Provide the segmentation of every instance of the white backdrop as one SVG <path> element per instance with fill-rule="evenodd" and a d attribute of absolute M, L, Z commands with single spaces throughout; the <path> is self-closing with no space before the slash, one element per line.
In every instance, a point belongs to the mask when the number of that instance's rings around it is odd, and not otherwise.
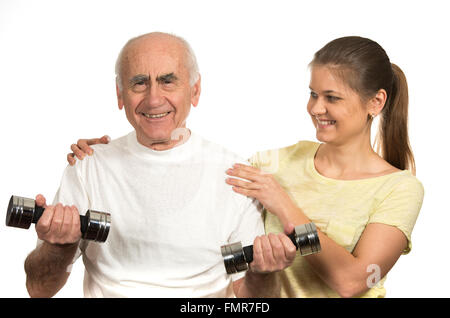
<path fill-rule="evenodd" d="M 410 138 L 417 164 L 417 176 L 425 186 L 425 200 L 414 231 L 412 252 L 400 259 L 388 275 L 386 285 L 388 297 L 449 297 L 447 272 L 450 264 L 447 233 L 450 209 L 447 203 L 449 173 L 446 140 L 450 135 L 447 120 L 450 115 L 450 103 L 447 97 L 449 61 L 447 1 L 266 1 L 234 0 L 220 1 L 36 1 L 0 0 L 0 89 L 1 171 L 0 206 L 5 210 L 11 194 L 34 198 L 37 193 L 42 193 L 51 201 L 59 185 L 70 144 L 80 138 L 101 136 L 108 133 L 114 139 L 132 130 L 123 113 L 117 109 L 114 82 L 114 63 L 119 50 L 130 37 L 153 31 L 173 32 L 188 40 L 196 52 L 202 77 L 202 93 L 199 106 L 191 111 L 187 126 L 208 139 L 220 143 L 246 157 L 258 150 L 287 146 L 301 139 L 315 140 L 314 129 L 306 112 L 309 78 L 308 64 L 314 53 L 329 41 L 340 36 L 359 35 L 376 40 L 385 48 L 392 61 L 403 69 L 408 79 L 410 91 Z M 36 236 L 33 225 L 28 231 L 7 227 L 0 221 L 0 297 L 27 297 L 23 260 L 35 246 Z M 83 264 L 80 259 L 75 265 L 71 277 L 56 297 L 82 297 Z"/>

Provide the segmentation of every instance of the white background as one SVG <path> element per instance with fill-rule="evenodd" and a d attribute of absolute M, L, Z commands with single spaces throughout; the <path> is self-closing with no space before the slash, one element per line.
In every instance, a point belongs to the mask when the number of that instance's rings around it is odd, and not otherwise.
<path fill-rule="evenodd" d="M 402 257 L 387 276 L 387 297 L 448 297 L 448 271 L 450 263 L 448 248 L 449 206 L 447 141 L 449 137 L 450 104 L 447 96 L 449 65 L 448 33 L 450 29 L 445 1 L 242 1 L 36 1 L 0 0 L 0 91 L 1 169 L 0 207 L 6 208 L 11 194 L 34 198 L 37 193 L 42 193 L 51 201 L 59 185 L 70 144 L 80 138 L 97 137 L 108 134 L 115 139 L 132 130 L 123 113 L 117 109 L 114 82 L 114 63 L 119 50 L 130 37 L 153 31 L 173 32 L 188 40 L 196 52 L 202 77 L 202 93 L 199 106 L 191 111 L 187 126 L 198 133 L 247 157 L 256 151 L 290 145 L 302 139 L 315 140 L 315 131 L 306 112 L 309 78 L 307 66 L 315 52 L 329 41 L 340 36 L 357 35 L 372 38 L 383 46 L 393 62 L 403 69 L 408 79 L 410 91 L 410 139 L 416 160 L 418 177 L 425 187 L 425 199 L 413 235 L 413 248 L 410 254 Z M 35 247 L 36 237 L 33 224 L 29 231 L 7 227 L 0 221 L 0 297 L 27 297 L 23 264 L 27 254 Z M 82 297 L 83 263 L 78 261 L 66 285 L 56 297 Z"/>

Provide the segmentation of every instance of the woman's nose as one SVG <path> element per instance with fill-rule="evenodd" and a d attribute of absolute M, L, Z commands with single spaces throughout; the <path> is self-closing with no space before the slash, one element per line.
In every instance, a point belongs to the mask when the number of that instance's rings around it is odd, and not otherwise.
<path fill-rule="evenodd" d="M 314 100 L 310 100 L 309 107 L 309 108 L 311 115 L 321 115 L 326 113 L 327 111 L 327 110 L 321 98 L 318 98 Z"/>

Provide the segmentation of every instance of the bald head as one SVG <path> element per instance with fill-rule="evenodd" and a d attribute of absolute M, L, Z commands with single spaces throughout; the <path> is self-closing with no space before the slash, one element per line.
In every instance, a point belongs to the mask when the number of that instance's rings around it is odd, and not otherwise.
<path fill-rule="evenodd" d="M 120 91 L 122 91 L 123 85 L 122 81 L 124 69 L 127 68 L 130 61 L 130 52 L 137 49 L 141 50 L 152 49 L 156 50 L 161 49 L 180 52 L 184 64 L 189 73 L 189 81 L 191 86 L 195 84 L 199 78 L 199 70 L 196 58 L 194 53 L 188 42 L 182 38 L 178 36 L 166 33 L 158 32 L 152 32 L 130 39 L 125 45 L 120 52 L 115 65 L 116 81 Z"/>

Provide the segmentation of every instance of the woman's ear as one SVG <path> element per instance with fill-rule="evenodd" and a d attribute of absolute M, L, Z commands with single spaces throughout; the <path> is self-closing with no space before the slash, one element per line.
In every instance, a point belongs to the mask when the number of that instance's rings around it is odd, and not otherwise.
<path fill-rule="evenodd" d="M 369 101 L 368 110 L 370 116 L 374 117 L 380 114 L 382 111 L 386 103 L 387 97 L 387 93 L 384 89 L 380 89 Z"/>

